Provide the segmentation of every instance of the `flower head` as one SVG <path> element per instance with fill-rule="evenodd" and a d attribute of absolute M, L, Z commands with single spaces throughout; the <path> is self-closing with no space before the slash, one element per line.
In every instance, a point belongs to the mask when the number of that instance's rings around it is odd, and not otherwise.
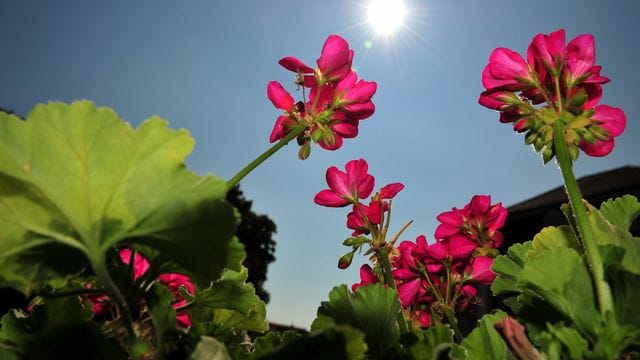
<path fill-rule="evenodd" d="M 278 109 L 284 110 L 285 114 L 278 117 L 270 137 L 271 142 L 283 139 L 292 132 L 298 133 L 297 140 L 300 146 L 299 157 L 304 160 L 309 156 L 312 142 L 318 143 L 320 147 L 329 150 L 339 149 L 343 144 L 344 139 L 357 137 L 359 122 L 373 115 L 375 107 L 371 100 L 377 89 L 377 83 L 358 79 L 357 74 L 351 69 L 354 54 L 345 39 L 337 35 L 330 35 L 324 44 L 315 69 L 307 65 L 298 59 L 290 56 L 281 59 L 279 63 L 285 68 L 296 73 L 296 86 L 309 88 L 309 99 L 304 99 L 305 91 L 301 101 L 296 102 L 290 94 L 277 82 L 271 82 L 268 87 L 268 97 Z"/>
<path fill-rule="evenodd" d="M 491 197 L 488 195 L 475 195 L 468 204 L 461 209 L 454 208 L 451 210 L 440 214 L 436 217 L 441 223 L 437 228 L 434 236 L 438 239 L 464 239 L 475 243 L 480 247 L 486 246 L 496 248 L 500 246 L 503 240 L 502 234 L 498 230 L 504 225 L 508 211 L 499 203 L 491 205 Z"/>
<path fill-rule="evenodd" d="M 368 163 L 363 159 L 349 161 L 346 165 L 344 172 L 333 166 L 327 169 L 326 175 L 326 179 L 329 189 L 322 190 L 315 196 L 314 201 L 316 204 L 329 207 L 342 207 L 351 204 L 357 204 L 359 200 L 367 198 L 373 190 L 375 180 L 373 176 L 367 173 L 368 169 Z"/>
<path fill-rule="evenodd" d="M 479 97 L 479 103 L 484 106 L 501 112 L 500 121 L 512 123 L 515 131 L 526 132 L 525 143 L 533 146 L 537 152 L 541 152 L 545 163 L 551 160 L 555 155 L 553 128 L 555 123 L 562 121 L 566 131 L 564 139 L 573 160 L 577 158 L 580 148 L 589 156 L 604 156 L 611 152 L 614 146 L 613 138 L 621 134 L 625 126 L 626 119 L 622 110 L 605 105 L 598 105 L 602 95 L 602 84 L 609 82 L 608 78 L 600 75 L 601 66 L 595 64 L 595 44 L 593 36 L 589 34 L 579 35 L 565 45 L 565 31 L 560 29 L 549 34 L 537 34 L 531 42 L 527 50 L 527 61 L 514 51 L 504 48 L 497 48 L 492 52 L 489 61 L 482 74 L 482 83 L 485 89 Z"/>

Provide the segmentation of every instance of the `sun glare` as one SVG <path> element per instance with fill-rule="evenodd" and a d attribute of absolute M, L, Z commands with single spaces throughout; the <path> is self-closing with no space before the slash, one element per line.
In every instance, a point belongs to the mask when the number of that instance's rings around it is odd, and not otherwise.
<path fill-rule="evenodd" d="M 371 0 L 367 8 L 368 21 L 373 27 L 377 33 L 387 36 L 391 35 L 403 22 L 407 12 L 402 0 Z"/>

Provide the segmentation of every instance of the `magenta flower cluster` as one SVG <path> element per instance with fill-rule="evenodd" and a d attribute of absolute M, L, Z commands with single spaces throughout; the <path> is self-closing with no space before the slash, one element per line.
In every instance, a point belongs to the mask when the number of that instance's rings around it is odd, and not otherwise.
<path fill-rule="evenodd" d="M 477 285 L 491 285 L 496 275 L 491 270 L 493 259 L 498 253 L 497 248 L 502 242 L 502 234 L 498 231 L 504 224 L 508 212 L 500 203 L 492 205 L 490 195 L 476 195 L 461 209 L 454 208 L 450 211 L 441 213 L 437 218 L 441 223 L 435 231 L 436 241 L 429 245 L 424 235 L 419 235 L 415 241 L 402 241 L 398 247 L 393 263 L 393 276 L 405 315 L 421 327 L 427 327 L 435 321 L 441 321 L 449 310 L 453 314 L 465 311 L 474 300 L 477 293 Z M 363 265 L 360 270 L 361 282 L 352 286 L 353 291 L 365 284 L 379 282 L 370 265 Z"/>
<path fill-rule="evenodd" d="M 335 150 L 341 147 L 345 138 L 353 138 L 357 136 L 359 122 L 371 116 L 376 111 L 371 99 L 377 88 L 377 83 L 358 79 L 356 72 L 352 68 L 353 52 L 346 41 L 338 35 L 330 35 L 324 44 L 315 69 L 294 57 L 286 57 L 278 61 L 283 67 L 296 73 L 296 84 L 304 89 L 309 89 L 309 99 L 304 98 L 300 101 L 296 102 L 291 94 L 285 90 L 281 84 L 273 80 L 267 86 L 267 95 L 277 109 L 284 110 L 284 114 L 278 117 L 270 137 L 270 142 L 281 140 L 298 127 L 302 126 L 305 130 L 297 138 L 300 148 L 299 156 L 302 160 L 309 156 L 311 141 L 318 143 L 321 147 L 330 150 Z"/>
<path fill-rule="evenodd" d="M 557 121 L 562 121 L 565 126 L 565 140 L 572 158 L 576 159 L 580 149 L 590 156 L 604 156 L 610 153 L 614 146 L 614 138 L 623 133 L 626 123 L 626 117 L 621 109 L 599 103 L 602 96 L 602 85 L 611 81 L 600 74 L 601 66 L 595 64 L 595 45 L 593 36 L 589 34 L 578 35 L 565 46 L 565 31 L 561 29 L 547 35 L 539 34 L 534 37 L 527 50 L 527 61 L 516 52 L 507 48 L 497 48 L 491 53 L 488 64 L 482 74 L 482 83 L 485 89 L 480 96 L 479 101 L 483 106 L 500 111 L 500 121 L 504 123 L 512 123 L 515 131 L 526 132 L 525 142 L 534 146 L 537 151 L 541 152 L 546 163 L 555 155 L 553 145 L 553 124 Z"/>

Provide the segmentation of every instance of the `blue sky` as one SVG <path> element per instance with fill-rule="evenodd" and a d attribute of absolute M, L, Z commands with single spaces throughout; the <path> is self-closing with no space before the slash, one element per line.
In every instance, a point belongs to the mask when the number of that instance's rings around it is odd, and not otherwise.
<path fill-rule="evenodd" d="M 437 214 L 454 206 L 462 206 L 475 194 L 487 194 L 509 206 L 561 184 L 560 174 L 553 163 L 543 167 L 539 156 L 523 143 L 524 137 L 498 121 L 498 114 L 476 104 L 482 88 L 479 77 L 493 48 L 504 45 L 523 54 L 535 34 L 566 28 L 567 41 L 584 32 L 595 35 L 597 62 L 612 82 L 604 86 L 603 103 L 622 108 L 627 115 L 627 130 L 617 140 L 613 153 L 604 159 L 581 156 L 575 167 L 578 177 L 626 165 L 640 165 L 640 102 L 637 95 L 640 24 L 637 20 L 639 1 L 551 1 L 526 2 L 499 0 L 420 1 L 404 0 L 410 12 L 404 27 L 388 39 L 377 37 L 366 22 L 366 0 L 284 1 L 69 1 L 4 1 L 0 7 L 0 105 L 24 116 L 39 101 L 89 99 L 102 106 L 110 106 L 134 126 L 155 113 L 169 120 L 173 128 L 187 128 L 196 140 L 196 147 L 187 164 L 201 174 L 210 172 L 227 179 L 268 147 L 268 136 L 279 113 L 266 98 L 266 83 L 276 79 L 293 93 L 293 76 L 276 62 L 289 54 L 313 65 L 328 34 L 341 34 L 355 51 L 354 65 L 361 78 L 378 82 L 375 116 L 360 123 L 360 134 L 334 153 L 314 148 L 308 161 L 297 161 L 297 147 L 293 144 L 283 149 L 241 183 L 245 196 L 254 201 L 254 211 L 267 214 L 278 224 L 276 262 L 270 266 L 266 288 L 272 294 L 267 316 L 273 321 L 308 327 L 319 305 L 334 285 L 358 282 L 357 268 L 367 259 L 357 255 L 350 270 L 337 270 L 337 260 L 347 249 L 340 244 L 350 233 L 344 226 L 347 209 L 320 208 L 312 202 L 315 193 L 326 187 L 324 172 L 329 165 L 343 166 L 349 159 L 366 158 L 378 188 L 390 182 L 402 181 L 407 187 L 394 200 L 392 229 L 399 229 L 407 220 L 415 220 L 402 239 L 413 239 L 422 232 L 432 239 Z"/>

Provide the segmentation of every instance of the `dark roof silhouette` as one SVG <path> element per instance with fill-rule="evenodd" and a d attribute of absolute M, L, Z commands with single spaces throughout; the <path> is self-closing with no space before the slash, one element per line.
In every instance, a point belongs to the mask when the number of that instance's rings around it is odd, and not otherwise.
<path fill-rule="evenodd" d="M 583 177 L 577 180 L 584 198 L 591 198 L 609 194 L 615 192 L 637 189 L 640 185 L 640 167 L 634 166 L 626 166 Z M 567 202 L 567 197 L 563 185 L 554 189 L 509 207 L 508 209 L 510 214 L 516 214 L 538 208 L 557 205 Z"/>
<path fill-rule="evenodd" d="M 511 206 L 508 209 L 509 214 L 502 230 L 505 240 L 500 253 L 505 253 L 508 247 L 514 243 L 524 242 L 532 239 L 535 234 L 545 227 L 566 224 L 567 222 L 559 206 L 568 201 L 563 185 Z M 577 180 L 583 196 L 588 202 L 597 207 L 604 201 L 610 198 L 615 198 L 628 194 L 640 198 L 640 166 L 625 166 L 583 177 Z M 636 219 L 629 231 L 636 236 L 640 233 L 640 219 Z"/>

